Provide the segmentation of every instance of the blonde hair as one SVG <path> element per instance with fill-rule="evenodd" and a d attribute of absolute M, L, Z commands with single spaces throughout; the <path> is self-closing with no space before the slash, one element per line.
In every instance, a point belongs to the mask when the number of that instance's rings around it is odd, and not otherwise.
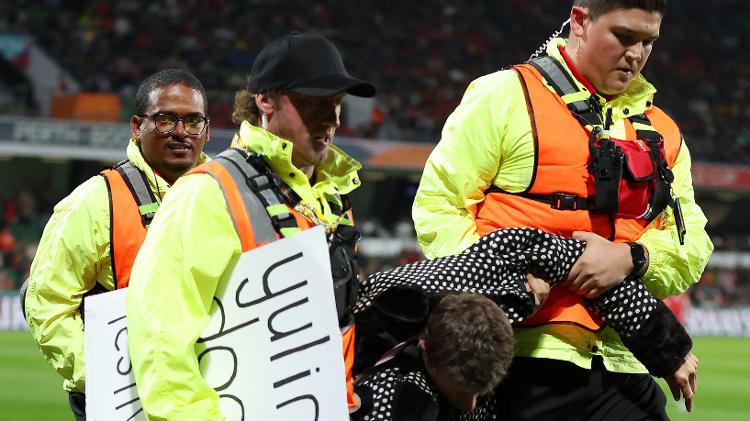
<path fill-rule="evenodd" d="M 252 125 L 257 126 L 259 121 L 260 112 L 255 101 L 255 94 L 247 90 L 240 90 L 235 93 L 234 102 L 234 106 L 232 116 L 232 120 L 235 125 L 238 126 L 244 121 L 249 121 Z"/>
<path fill-rule="evenodd" d="M 244 120 L 255 126 L 259 126 L 260 122 L 261 112 L 257 106 L 255 98 L 256 94 L 246 89 L 235 92 L 234 105 L 232 115 L 232 121 L 238 127 Z M 273 92 L 266 92 L 269 97 L 273 102 L 278 97 L 279 93 Z"/>

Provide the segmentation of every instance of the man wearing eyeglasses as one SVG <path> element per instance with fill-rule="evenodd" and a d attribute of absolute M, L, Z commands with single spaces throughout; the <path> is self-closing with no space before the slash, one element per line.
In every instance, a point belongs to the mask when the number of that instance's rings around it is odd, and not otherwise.
<path fill-rule="evenodd" d="M 234 148 L 221 153 L 210 163 L 198 167 L 179 181 L 165 201 L 134 264 L 132 281 L 126 296 L 130 354 L 141 404 L 150 419 L 191 420 L 224 420 L 219 395 L 202 377 L 199 369 L 196 342 L 207 326 L 212 299 L 220 282 L 231 274 L 240 254 L 256 246 L 316 225 L 323 225 L 328 235 L 343 343 L 353 345 L 353 333 L 345 299 L 356 289 L 356 270 L 351 260 L 357 238 L 344 196 L 361 184 L 357 171 L 361 165 L 332 144 L 340 121 L 341 102 L 346 94 L 371 98 L 376 88 L 369 82 L 349 76 L 336 47 L 328 39 L 312 34 L 293 33 L 270 43 L 258 54 L 251 70 L 248 89 L 237 93 L 233 119 L 240 126 L 233 142 Z M 256 419 L 250 407 L 244 419 Z M 166 294 L 170 297 L 169 307 L 161 304 Z"/>
<path fill-rule="evenodd" d="M 143 81 L 136 94 L 136 114 L 130 120 L 132 136 L 127 147 L 127 159 L 83 183 L 57 205 L 40 241 L 22 299 L 29 327 L 45 358 L 64 377 L 63 388 L 68 391 L 71 408 L 77 420 L 85 420 L 84 347 L 83 300 L 85 296 L 127 286 L 133 261 L 156 210 L 172 184 L 185 172 L 208 159 L 202 150 L 209 137 L 206 94 L 202 85 L 195 76 L 183 70 L 169 69 L 157 72 Z"/>

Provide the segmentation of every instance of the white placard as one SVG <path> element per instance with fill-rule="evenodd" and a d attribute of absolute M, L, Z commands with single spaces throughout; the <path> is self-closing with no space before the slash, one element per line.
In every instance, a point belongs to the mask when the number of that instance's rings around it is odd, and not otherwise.
<path fill-rule="evenodd" d="M 221 408 L 228 420 L 348 420 L 341 341 L 333 296 L 328 249 L 322 228 L 315 228 L 240 255 L 231 277 L 218 288 L 211 312 L 211 320 L 196 348 L 203 377 L 221 396 Z M 91 420 L 140 420 L 143 415 L 136 395 L 127 352 L 123 290 L 86 298 L 86 351 L 87 417 Z"/>
<path fill-rule="evenodd" d="M 126 290 L 123 289 L 84 298 L 85 341 L 85 353 L 86 409 L 87 419 L 94 421 L 116 420 L 145 421 L 146 417 L 142 410 L 137 394 L 128 351 L 125 299 Z"/>

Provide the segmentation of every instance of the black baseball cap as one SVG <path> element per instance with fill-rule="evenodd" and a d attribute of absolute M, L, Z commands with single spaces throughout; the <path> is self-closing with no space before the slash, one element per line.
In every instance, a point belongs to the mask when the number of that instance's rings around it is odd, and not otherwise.
<path fill-rule="evenodd" d="M 339 51 L 332 42 L 321 36 L 314 34 L 293 32 L 285 37 L 272 41 L 263 48 L 255 59 L 251 69 L 249 87 L 250 91 L 255 93 L 274 92 L 289 90 L 306 96 L 319 97 L 330 96 L 344 91 L 352 95 L 362 97 L 373 97 L 377 90 L 372 83 L 351 76 L 346 70 Z"/>

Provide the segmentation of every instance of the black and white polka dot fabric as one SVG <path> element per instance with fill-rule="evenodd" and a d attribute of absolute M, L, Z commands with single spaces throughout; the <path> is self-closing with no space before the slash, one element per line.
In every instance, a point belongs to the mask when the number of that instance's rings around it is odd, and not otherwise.
<path fill-rule="evenodd" d="M 423 370 L 407 367 L 392 364 L 382 369 L 374 371 L 372 375 L 368 377 L 357 385 L 357 390 L 368 389 L 371 396 L 372 406 L 367 413 L 355 413 L 352 418 L 357 421 L 397 421 L 401 419 L 406 419 L 416 421 L 424 419 L 446 419 L 446 414 L 440 412 L 439 394 L 436 387 Z M 451 414 L 448 418 L 460 421 L 496 421 L 495 398 L 493 394 L 478 398 L 476 408 L 470 412 L 462 412 L 456 409 L 448 409 Z M 416 418 L 412 413 L 404 417 L 403 409 L 399 407 L 399 393 L 402 401 L 407 398 L 413 406 L 429 408 Z M 447 402 L 442 402 L 444 411 Z M 426 401 L 422 403 L 414 403 L 420 400 Z"/>
<path fill-rule="evenodd" d="M 428 298 L 463 292 L 482 294 L 499 304 L 512 323 L 521 322 L 533 312 L 533 295 L 525 290 L 525 273 L 531 273 L 547 281 L 553 286 L 565 279 L 576 261 L 585 249 L 585 242 L 549 234 L 537 229 L 501 229 L 487 235 L 461 254 L 428 261 L 421 261 L 372 275 L 362 283 L 354 309 L 360 331 L 366 336 L 372 334 L 372 330 L 396 330 L 403 320 L 414 320 L 413 314 L 406 318 L 393 317 L 394 309 L 409 313 L 407 308 L 415 300 L 384 306 L 383 299 L 390 297 L 384 293 L 398 290 L 416 291 Z M 650 295 L 640 281 L 629 276 L 623 282 L 596 298 L 584 300 L 588 307 L 623 337 L 626 344 L 651 372 L 671 373 L 690 349 L 689 337 L 663 304 Z M 423 388 L 430 383 L 421 372 L 414 375 L 393 369 L 380 374 L 367 380 L 378 392 L 373 395 L 378 410 L 370 413 L 382 418 L 363 418 L 369 420 L 390 419 L 389 403 L 397 391 L 389 383 L 415 382 L 419 388 L 435 393 L 434 388 Z M 659 320 L 648 325 L 662 328 L 659 337 L 668 337 L 670 332 L 677 332 L 678 344 L 664 342 L 664 347 L 675 350 L 671 358 L 663 358 L 652 347 L 649 329 L 642 329 L 652 314 L 656 314 L 659 306 Z M 493 420 L 495 411 L 485 409 L 495 401 L 491 399 L 461 420 Z M 368 319 L 368 316 L 382 311 L 382 307 L 388 307 L 388 317 Z M 374 329 L 366 324 L 359 325 L 360 318 L 367 321 L 376 320 L 381 325 Z M 640 337 L 629 341 L 640 331 Z M 398 340 L 405 339 L 392 335 Z"/>
<path fill-rule="evenodd" d="M 527 291 L 524 284 L 527 271 L 545 280 L 553 286 L 566 278 L 573 265 L 585 249 L 585 242 L 553 235 L 536 229 L 500 229 L 488 234 L 463 253 L 433 260 L 416 262 L 387 271 L 373 274 L 362 283 L 359 296 L 353 309 L 356 315 L 372 304 L 373 300 L 388 289 L 396 287 L 411 287 L 422 291 L 427 294 L 442 294 L 466 292 L 481 294 L 496 301 L 506 313 L 512 323 L 521 322 L 533 312 L 533 295 Z M 585 301 L 592 310 L 619 333 L 626 335 L 639 329 L 655 306 L 655 300 L 636 278 L 629 279 L 596 298 Z"/>
<path fill-rule="evenodd" d="M 427 378 L 423 371 L 405 371 L 398 367 L 389 367 L 377 372 L 362 382 L 363 386 L 368 388 L 372 394 L 373 408 L 367 413 L 360 417 L 356 417 L 357 420 L 368 421 L 387 421 L 394 420 L 396 408 L 394 408 L 394 401 L 397 393 L 403 393 L 401 389 L 404 384 L 408 384 L 416 386 L 423 393 L 419 395 L 423 399 L 428 399 L 433 404 L 437 404 L 438 391 Z"/>
<path fill-rule="evenodd" d="M 637 278 L 628 277 L 619 285 L 594 299 L 584 300 L 589 308 L 593 310 L 605 323 L 609 325 L 624 338 L 629 338 L 634 336 L 651 316 L 656 309 L 659 302 L 648 292 L 643 284 Z"/>
<path fill-rule="evenodd" d="M 499 303 L 512 322 L 521 321 L 533 311 L 533 298 L 525 289 L 525 271 L 531 267 L 538 268 L 539 276 L 558 281 L 562 279 L 585 247 L 579 242 L 563 242 L 559 237 L 551 236 L 539 230 L 523 229 L 509 229 L 494 232 L 484 237 L 468 250 L 461 254 L 428 261 L 421 261 L 372 275 L 362 283 L 359 297 L 354 307 L 355 314 L 372 305 L 372 300 L 386 290 L 396 287 L 413 287 L 427 294 L 442 294 L 468 292 L 483 294 Z M 548 245 L 550 253 L 542 252 L 540 248 L 544 244 Z"/>

